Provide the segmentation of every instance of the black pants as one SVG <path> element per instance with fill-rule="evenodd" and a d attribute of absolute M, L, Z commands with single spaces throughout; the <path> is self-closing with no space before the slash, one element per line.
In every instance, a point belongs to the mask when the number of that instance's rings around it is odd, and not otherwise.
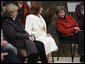
<path fill-rule="evenodd" d="M 8 54 L 9 55 L 5 56 L 5 62 L 8 63 L 22 63 L 18 57 L 12 49 L 8 47 L 4 47 L 1 49 L 1 53 L 3 53 L 7 52 Z"/>
<path fill-rule="evenodd" d="M 40 58 L 42 63 L 47 63 L 46 52 L 45 54 L 44 44 L 42 42 L 36 41 L 35 40 L 35 44 L 37 48 L 39 53 L 37 54 L 35 54 L 29 55 L 28 60 L 29 63 L 36 63 L 36 59 L 37 61 L 39 56 Z"/>
<path fill-rule="evenodd" d="M 84 55 L 84 32 L 82 31 L 78 31 L 80 32 L 76 32 L 78 33 L 72 36 L 73 35 L 71 35 L 63 37 L 62 39 L 67 40 L 70 42 L 70 41 L 74 41 L 75 43 L 79 44 L 79 55 Z"/>
<path fill-rule="evenodd" d="M 38 54 L 40 57 L 42 63 L 47 63 L 46 53 L 45 52 L 45 48 L 43 43 L 39 41 L 35 41 L 35 44 L 39 52 Z"/>
<path fill-rule="evenodd" d="M 79 51 L 80 49 L 79 54 L 80 56 L 84 56 L 84 31 L 80 31 L 82 32 L 79 32 L 79 42 L 80 46 L 79 44 Z"/>

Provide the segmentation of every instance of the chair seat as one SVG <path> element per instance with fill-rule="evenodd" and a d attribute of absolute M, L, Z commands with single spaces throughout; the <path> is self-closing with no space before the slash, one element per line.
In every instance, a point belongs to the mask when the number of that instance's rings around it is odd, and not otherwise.
<path fill-rule="evenodd" d="M 66 43 L 71 44 L 75 44 L 77 42 L 65 40 L 60 40 L 60 43 Z"/>

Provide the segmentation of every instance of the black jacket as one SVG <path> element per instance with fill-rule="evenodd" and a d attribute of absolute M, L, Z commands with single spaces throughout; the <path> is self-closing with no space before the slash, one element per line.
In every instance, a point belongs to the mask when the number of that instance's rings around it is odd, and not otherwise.
<path fill-rule="evenodd" d="M 30 52 L 29 53 L 33 54 L 31 53 L 38 53 L 38 51 L 34 42 L 30 40 L 29 41 L 29 36 L 30 36 L 25 30 L 22 25 L 19 19 L 15 18 L 17 19 L 14 20 L 10 17 L 6 15 L 3 17 L 5 17 L 2 27 L 4 34 L 4 36 L 5 40 L 6 40 L 17 48 L 22 49 L 26 49 Z"/>
<path fill-rule="evenodd" d="M 24 47 L 25 46 L 24 41 L 26 38 L 28 40 L 30 35 L 28 34 L 22 26 L 21 21 L 20 23 L 19 19 L 17 19 L 13 20 L 13 19 L 6 15 L 3 17 L 5 17 L 5 21 L 3 23 L 2 27 L 4 34 L 4 38 L 9 42 L 13 44 L 14 46 L 19 47 Z M 16 41 L 18 42 L 15 42 Z"/>

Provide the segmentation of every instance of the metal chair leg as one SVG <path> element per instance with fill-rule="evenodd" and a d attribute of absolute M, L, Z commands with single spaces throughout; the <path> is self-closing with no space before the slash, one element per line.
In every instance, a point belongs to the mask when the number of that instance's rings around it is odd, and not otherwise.
<path fill-rule="evenodd" d="M 57 61 L 59 61 L 59 58 L 60 54 L 59 56 L 60 52 L 59 54 L 60 50 L 60 42 L 59 45 L 58 52 Z"/>
<path fill-rule="evenodd" d="M 70 44 L 70 48 L 72 60 L 72 62 L 74 62 L 74 58 L 75 52 L 75 45 L 74 43 L 74 48 L 72 48 L 72 44 Z"/>
<path fill-rule="evenodd" d="M 74 43 L 73 54 L 73 59 L 71 60 L 74 60 L 75 52 L 76 43 L 75 45 Z"/>
<path fill-rule="evenodd" d="M 57 61 L 59 61 L 59 50 L 58 52 Z"/>
<path fill-rule="evenodd" d="M 73 53 L 72 44 L 70 44 L 70 49 L 71 53 L 72 63 L 73 61 Z"/>

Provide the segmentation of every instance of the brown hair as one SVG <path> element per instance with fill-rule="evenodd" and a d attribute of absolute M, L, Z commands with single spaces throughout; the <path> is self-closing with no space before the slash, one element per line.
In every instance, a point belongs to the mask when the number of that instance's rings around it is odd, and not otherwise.
<path fill-rule="evenodd" d="M 84 5 L 84 1 L 80 1 L 80 4 L 83 5 Z"/>
<path fill-rule="evenodd" d="M 42 7 L 42 3 L 40 2 L 33 2 L 31 8 L 31 14 L 37 15 L 38 14 L 41 7 Z"/>
<path fill-rule="evenodd" d="M 64 6 L 59 5 L 56 10 L 57 11 L 57 15 L 61 10 L 64 10 L 66 13 L 66 8 L 65 10 Z"/>
<path fill-rule="evenodd" d="M 53 16 L 56 15 L 56 10 L 52 7 L 48 7 L 45 12 L 45 16 L 47 17 L 47 21 L 50 22 L 51 21 Z"/>

